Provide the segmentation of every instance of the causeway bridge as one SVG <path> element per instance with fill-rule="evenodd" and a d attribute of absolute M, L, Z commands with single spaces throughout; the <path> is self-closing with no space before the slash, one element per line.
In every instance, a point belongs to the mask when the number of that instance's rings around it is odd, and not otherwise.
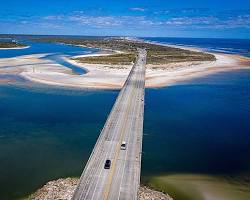
<path fill-rule="evenodd" d="M 141 158 L 142 148 L 143 127 L 144 109 L 145 74 L 145 69 L 147 52 L 143 49 L 138 49 L 138 55 L 136 61 L 133 66 L 123 87 L 119 94 L 96 143 L 94 148 L 82 174 L 78 185 L 73 196 L 72 200 L 137 200 L 137 195 L 140 184 Z M 110 160 L 111 162 L 109 169 L 105 169 L 104 167 L 106 160 Z M 125 149 L 120 148 L 122 144 L 125 145 Z"/>

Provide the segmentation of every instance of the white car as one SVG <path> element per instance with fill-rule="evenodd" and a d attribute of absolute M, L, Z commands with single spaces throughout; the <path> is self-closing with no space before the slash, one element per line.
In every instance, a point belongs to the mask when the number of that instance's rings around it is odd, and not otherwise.
<path fill-rule="evenodd" d="M 121 145 L 121 150 L 126 150 L 126 142 L 124 140 Z"/>

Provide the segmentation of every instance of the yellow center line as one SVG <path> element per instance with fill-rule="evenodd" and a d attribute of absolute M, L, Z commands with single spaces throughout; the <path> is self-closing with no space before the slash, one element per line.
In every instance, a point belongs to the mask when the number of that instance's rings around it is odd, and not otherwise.
<path fill-rule="evenodd" d="M 116 165 L 120 150 L 119 151 L 121 143 L 123 138 L 124 138 L 125 132 L 125 125 L 127 124 L 128 118 L 129 109 L 131 104 L 131 102 L 133 98 L 130 98 L 129 102 L 128 106 L 129 105 L 126 110 L 126 116 L 125 114 L 126 118 L 125 123 L 123 123 L 122 132 L 121 137 L 120 135 L 119 141 L 116 147 L 116 151 L 114 161 L 114 163 L 115 164 L 111 165 L 111 169 L 109 175 L 108 183 L 105 188 L 104 194 L 104 198 L 102 199 L 107 200 L 108 198 L 108 197 L 110 190 L 111 186 L 114 173 L 116 166 Z M 135 92 L 134 88 L 132 91 L 132 96 L 130 97 L 133 97 Z"/>

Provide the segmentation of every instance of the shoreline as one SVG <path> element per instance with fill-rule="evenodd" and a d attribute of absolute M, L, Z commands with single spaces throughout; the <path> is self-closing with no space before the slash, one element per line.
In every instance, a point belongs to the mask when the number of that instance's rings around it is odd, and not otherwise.
<path fill-rule="evenodd" d="M 183 77 L 183 80 L 196 78 L 195 76 L 199 77 L 206 76 L 205 72 L 212 74 L 217 73 L 223 71 L 229 71 L 243 69 L 249 69 L 249 58 L 243 57 L 243 56 L 223 54 L 217 54 L 220 62 L 216 62 L 202 63 L 199 65 L 190 66 L 181 67 L 183 66 L 177 66 L 177 68 L 166 70 L 162 69 L 158 69 L 154 70 L 149 68 L 151 70 L 154 81 L 160 81 L 160 78 L 164 79 L 168 79 L 170 85 L 181 82 Z M 39 55 L 32 55 L 28 56 L 16 57 L 18 63 L 13 64 L 10 68 L 6 68 L 7 72 L 19 74 L 26 71 L 39 75 L 40 80 L 42 80 L 42 76 L 47 74 L 55 76 L 62 76 L 65 74 L 65 79 L 73 77 L 72 79 L 79 76 L 72 75 L 71 70 L 58 64 L 46 60 L 42 60 L 43 54 Z M 87 66 L 83 64 L 75 63 L 80 66 L 87 70 L 90 69 L 84 76 L 89 73 L 96 73 L 94 70 L 96 66 Z M 179 177 L 170 177 L 171 184 L 175 184 L 177 178 L 178 178 L 178 188 L 182 189 L 183 185 L 180 185 L 180 179 Z M 207 193 L 207 188 L 203 188 L 204 184 L 202 185 L 195 185 L 195 187 L 199 189 L 207 195 L 206 197 L 214 193 Z M 194 179 L 194 177 L 185 177 L 183 179 L 188 181 L 187 185 L 193 185 L 196 183 L 191 183 Z M 100 69 L 97 69 L 97 73 L 104 70 L 110 71 L 110 68 L 107 66 L 99 66 Z M 35 69 L 33 73 L 32 69 L 28 64 L 31 59 Z M 1 74 L 1 70 L 5 70 L 4 67 L 4 62 L 1 69 L 0 66 L 0 76 Z M 160 179 L 155 180 L 158 181 L 164 182 L 165 178 L 164 179 L 160 177 Z M 128 66 L 125 66 L 124 73 L 128 70 Z M 177 73 L 177 75 L 172 78 L 173 74 Z M 56 85 L 52 80 L 51 85 Z M 9 61 L 14 62 L 13 59 L 9 59 Z M 155 75 L 159 72 L 159 77 Z M 69 60 L 71 62 L 70 58 L 64 58 Z M 73 80 L 69 80 L 69 84 Z M 94 56 L 91 54 L 87 56 Z M 114 71 L 118 71 L 115 68 Z M 55 74 L 49 74 L 53 72 Z M 33 81 L 37 83 L 37 80 Z M 63 86 L 66 87 L 71 87 L 69 86 Z M 166 77 L 162 74 L 164 73 Z M 169 180 L 169 177 L 166 178 Z M 166 182 L 168 184 L 170 182 Z M 163 83 L 166 84 L 166 82 Z"/>
<path fill-rule="evenodd" d="M 30 48 L 30 46 L 26 46 L 22 47 L 13 47 L 7 48 L 9 47 L 6 48 L 2 48 L 4 47 L 0 48 L 0 50 L 11 50 L 24 49 Z"/>
<path fill-rule="evenodd" d="M 78 183 L 79 179 L 80 178 L 62 178 L 60 179 L 47 182 L 44 186 L 43 186 L 28 197 L 27 199 L 32 200 L 61 200 L 71 200 Z M 138 192 L 138 196 L 137 200 L 153 200 L 157 199 L 166 200 L 173 200 L 169 195 L 152 189 L 147 186 L 145 186 L 141 185 Z"/>
<path fill-rule="evenodd" d="M 71 69 L 49 60 L 43 59 L 42 60 L 43 54 L 35 54 L 24 56 L 20 56 L 12 58 L 4 58 L 0 59 L 0 73 L 14 74 L 20 76 L 25 79 L 30 81 L 48 85 L 84 89 L 120 89 L 123 85 L 132 66 L 133 65 L 116 65 L 94 64 L 86 64 L 80 63 L 72 59 L 79 57 L 88 57 L 108 55 L 121 52 L 103 50 L 95 53 L 69 57 L 62 57 L 65 61 L 78 67 L 83 69 L 87 72 L 82 75 L 76 75 L 72 73 Z M 204 61 L 171 63 L 163 65 L 146 65 L 146 88 L 158 88 L 170 86 L 181 82 L 221 72 L 243 69 L 250 69 L 250 58 L 237 55 L 218 53 L 211 53 L 216 57 L 216 61 Z M 205 52 L 204 50 L 190 47 L 174 46 L 174 47 Z M 6 68 L 6 63 L 8 63 L 8 68 Z"/>
<path fill-rule="evenodd" d="M 159 66 L 154 70 L 154 66 L 147 65 L 146 76 L 146 88 L 158 88 L 170 86 L 175 84 L 179 82 L 186 81 L 196 78 L 205 76 L 216 73 L 250 68 L 250 59 L 248 58 L 236 55 L 220 54 L 214 54 L 217 60 L 213 61 L 193 63 L 176 63 L 180 66 L 174 66 L 169 69 L 164 69 Z M 47 74 L 50 78 L 30 73 L 22 73 L 21 75 L 28 80 L 50 85 L 55 85 L 67 87 L 87 88 L 100 89 L 120 89 L 123 85 L 129 72 L 133 65 L 119 66 L 113 66 L 98 64 L 82 64 L 75 61 L 70 58 L 64 58 L 64 60 L 70 63 L 86 70 L 86 74 L 77 77 L 63 74 L 53 74 L 52 72 Z M 102 54 L 95 54 L 93 56 L 104 55 Z M 85 56 L 91 56 L 93 55 L 82 55 Z M 60 82 L 55 81 L 56 79 Z"/>
<path fill-rule="evenodd" d="M 232 200 L 234 199 L 245 200 L 249 199 L 250 195 L 249 182 L 247 182 L 243 179 L 222 176 L 220 175 L 214 175 L 191 173 L 179 173 L 175 174 L 167 174 L 157 175 L 146 177 L 140 186 L 138 193 L 138 200 L 151 200 L 160 199 L 164 200 L 183 199 L 183 200 L 190 199 L 197 200 L 204 199 L 211 199 Z M 79 180 L 79 178 L 60 178 L 56 180 L 49 181 L 39 188 L 37 189 L 25 199 L 34 200 L 48 200 L 46 199 L 54 200 L 61 199 L 66 200 L 70 200 L 72 197 Z"/>

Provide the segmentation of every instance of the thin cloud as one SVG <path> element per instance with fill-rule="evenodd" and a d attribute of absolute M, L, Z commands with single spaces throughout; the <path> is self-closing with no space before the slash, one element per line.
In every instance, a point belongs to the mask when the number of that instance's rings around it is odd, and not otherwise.
<path fill-rule="evenodd" d="M 169 29 L 178 30 L 201 29 L 223 29 L 246 28 L 250 28 L 250 12 L 246 11 L 241 13 L 234 11 L 227 12 L 230 13 L 235 13 L 231 15 L 227 15 L 219 13 L 204 16 L 194 15 L 172 16 L 170 15 L 166 17 L 159 16 L 145 15 L 141 16 L 127 15 L 116 16 L 110 15 L 89 15 L 82 11 L 74 11 L 76 12 L 67 13 L 63 15 L 50 15 L 37 18 L 22 17 L 16 20 L 13 19 L 7 20 L 11 23 L 19 23 L 22 25 L 31 26 L 35 24 L 39 26 L 41 23 L 43 27 L 47 26 L 56 28 L 71 27 L 82 28 L 89 29 L 87 28 L 108 29 L 117 29 L 121 30 L 136 29 L 140 30 L 147 29 L 160 29 L 164 30 Z M 197 10 L 189 9 L 185 9 L 187 10 L 182 12 L 193 12 L 191 13 L 197 12 Z M 0 19 L 0 23 L 6 23 L 6 20 Z"/>
<path fill-rule="evenodd" d="M 221 19 L 217 17 L 212 16 L 202 17 L 180 17 L 172 18 L 164 22 L 166 23 L 163 24 L 175 27 L 192 27 L 197 29 L 202 28 L 202 29 L 206 28 L 209 29 L 216 28 L 223 29 L 242 28 L 250 28 L 250 15 L 241 15 L 239 16 L 232 17 L 225 19 Z"/>
<path fill-rule="evenodd" d="M 48 20 L 61 20 L 65 17 L 62 15 L 49 15 L 51 16 L 47 16 L 43 17 L 43 19 Z"/>
<path fill-rule="evenodd" d="M 129 9 L 133 11 L 138 11 L 142 12 L 146 11 L 146 9 L 142 7 L 133 7 Z"/>
<path fill-rule="evenodd" d="M 81 15 L 76 15 L 78 16 L 69 16 L 66 20 L 73 22 L 74 22 L 78 23 L 82 25 L 86 25 L 96 27 L 111 27 L 118 26 L 122 24 L 121 19 L 115 18 L 117 17 L 109 16 L 97 16 L 97 17 Z"/>
<path fill-rule="evenodd" d="M 157 15 L 161 15 L 178 16 L 191 16 L 189 15 L 195 16 L 199 16 L 209 14 L 210 10 L 209 8 L 184 8 L 182 9 L 171 9 L 159 10 L 155 10 L 153 13 Z"/>

